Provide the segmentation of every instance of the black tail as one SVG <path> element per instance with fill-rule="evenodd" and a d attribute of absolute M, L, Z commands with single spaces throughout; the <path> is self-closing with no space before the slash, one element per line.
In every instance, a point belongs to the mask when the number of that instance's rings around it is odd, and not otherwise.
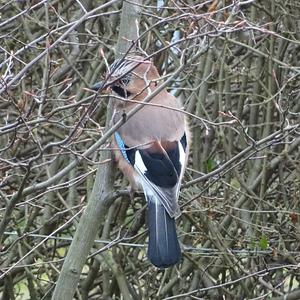
<path fill-rule="evenodd" d="M 148 196 L 148 216 L 149 238 L 148 253 L 148 257 L 152 264 L 159 268 L 166 268 L 171 266 L 179 262 L 181 257 L 181 251 L 177 236 L 176 229 L 175 219 L 170 217 L 163 206 L 157 200 L 152 198 Z"/>

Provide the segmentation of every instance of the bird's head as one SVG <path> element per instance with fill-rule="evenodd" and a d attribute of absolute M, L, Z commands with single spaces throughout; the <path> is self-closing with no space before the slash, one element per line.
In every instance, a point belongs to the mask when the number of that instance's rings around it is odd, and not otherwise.
<path fill-rule="evenodd" d="M 159 77 L 158 71 L 151 61 L 145 59 L 141 56 L 133 55 L 129 55 L 124 58 L 116 60 L 110 67 L 105 80 L 94 85 L 92 89 L 96 90 L 101 89 L 105 90 L 109 89 L 113 91 L 119 97 L 127 99 L 142 100 L 156 88 Z"/>

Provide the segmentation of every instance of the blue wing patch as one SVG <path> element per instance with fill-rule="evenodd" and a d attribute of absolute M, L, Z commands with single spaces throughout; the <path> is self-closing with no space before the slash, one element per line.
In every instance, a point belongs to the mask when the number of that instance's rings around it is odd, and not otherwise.
<path fill-rule="evenodd" d="M 116 142 L 123 156 L 128 163 L 130 163 L 130 161 L 127 155 L 126 148 L 126 147 L 123 140 L 122 139 L 119 133 L 117 132 L 114 133 L 114 134 Z"/>

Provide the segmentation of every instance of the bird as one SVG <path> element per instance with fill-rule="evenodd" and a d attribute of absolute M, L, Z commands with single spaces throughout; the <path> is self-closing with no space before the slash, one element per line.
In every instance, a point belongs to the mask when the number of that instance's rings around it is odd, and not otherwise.
<path fill-rule="evenodd" d="M 147 256 L 150 262 L 158 268 L 168 268 L 180 262 L 182 255 L 176 229 L 176 219 L 180 214 L 178 200 L 180 187 L 187 161 L 189 150 L 189 134 L 188 125 L 180 101 L 164 88 L 139 110 L 127 120 L 126 114 L 161 86 L 161 76 L 151 60 L 145 58 L 141 55 L 129 54 L 114 61 L 106 75 L 106 79 L 91 86 L 95 90 L 109 90 L 114 97 L 112 124 L 117 123 L 120 119 L 124 119 L 122 126 L 114 133 L 111 144 L 118 167 L 129 180 L 132 193 L 142 188 L 147 202 L 147 218 L 149 236 Z"/>

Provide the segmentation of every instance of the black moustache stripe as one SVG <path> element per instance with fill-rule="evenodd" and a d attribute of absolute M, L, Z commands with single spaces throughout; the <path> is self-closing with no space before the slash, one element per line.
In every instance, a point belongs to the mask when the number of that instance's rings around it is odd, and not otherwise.
<path fill-rule="evenodd" d="M 129 92 L 125 89 L 120 86 L 114 85 L 116 86 L 112 86 L 112 90 L 116 93 L 121 97 L 123 98 L 127 98 L 130 97 L 131 93 Z"/>

